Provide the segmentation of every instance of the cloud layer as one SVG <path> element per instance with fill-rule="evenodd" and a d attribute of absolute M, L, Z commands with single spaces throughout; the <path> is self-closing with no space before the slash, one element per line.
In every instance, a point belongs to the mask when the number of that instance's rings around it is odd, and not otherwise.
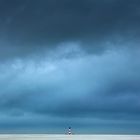
<path fill-rule="evenodd" d="M 1 132 L 38 132 L 63 133 L 69 125 L 75 128 L 76 133 L 133 133 L 138 134 L 140 129 L 140 105 L 139 101 L 140 95 L 140 64 L 139 59 L 140 53 L 139 40 L 140 4 L 139 0 L 104 0 L 100 1 L 90 0 L 43 0 L 39 1 L 37 0 L 19 1 L 1 0 L 0 4 L 0 85 L 0 128 Z"/>
<path fill-rule="evenodd" d="M 16 59 L 11 62 L 7 62 L 1 66 L 0 85 L 1 83 L 1 101 L 0 106 L 1 110 L 1 114 L 9 118 L 14 118 L 10 122 L 16 122 L 13 127 L 21 123 L 18 119 L 29 125 L 36 125 L 40 122 L 41 124 L 46 122 L 46 125 L 55 122 L 59 124 L 66 124 L 63 126 L 70 124 L 77 126 L 89 124 L 98 124 L 111 125 L 116 124 L 116 121 L 122 125 L 139 123 L 140 112 L 139 109 L 140 106 L 139 101 L 140 84 L 139 69 L 140 71 L 138 56 L 139 58 L 139 49 L 135 50 L 130 48 L 122 50 L 123 49 L 112 49 L 107 51 L 101 55 L 90 55 L 83 50 L 78 44 L 64 45 L 67 46 L 67 50 L 63 49 L 59 47 L 48 54 L 45 58 L 37 59 Z M 6 118 L 5 123 L 9 125 L 9 123 Z M 71 53 L 76 55 L 69 57 Z M 43 122 L 39 118 L 43 118 Z M 1 119 L 1 123 L 3 123 L 3 119 Z M 81 120 L 85 120 L 83 124 Z"/>
<path fill-rule="evenodd" d="M 133 42 L 138 41 L 140 32 L 139 28 L 140 20 L 140 9 L 139 11 L 140 4 L 139 0 L 98 0 L 100 1 L 92 0 L 53 0 L 40 0 L 42 1 L 34 0 L 19 0 L 21 1 L 13 0 L 12 2 L 9 0 L 1 0 L 0 3 L 1 7 L 0 16 L 0 52 L 5 52 L 0 54 L 2 60 L 10 57 L 18 57 L 25 56 L 49 49 L 53 49 L 57 43 L 65 42 L 78 41 L 84 43 L 83 48 L 89 52 L 100 52 L 104 51 L 105 47 L 104 43 L 110 41 L 123 43 L 131 40 Z M 92 42 L 92 48 L 90 45 Z"/>

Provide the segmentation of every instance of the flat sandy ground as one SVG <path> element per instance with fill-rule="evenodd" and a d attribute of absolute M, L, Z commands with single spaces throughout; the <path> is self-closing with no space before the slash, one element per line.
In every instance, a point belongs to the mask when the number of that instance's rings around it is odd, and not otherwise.
<path fill-rule="evenodd" d="M 8 134 L 10 135 L 5 135 L 1 134 L 0 136 L 0 140 L 140 140 L 140 135 L 48 135 L 44 134 L 40 135 L 36 134 L 37 135 L 31 134 L 26 135 L 20 134 L 16 134 L 18 135 L 12 134 L 13 135 Z"/>

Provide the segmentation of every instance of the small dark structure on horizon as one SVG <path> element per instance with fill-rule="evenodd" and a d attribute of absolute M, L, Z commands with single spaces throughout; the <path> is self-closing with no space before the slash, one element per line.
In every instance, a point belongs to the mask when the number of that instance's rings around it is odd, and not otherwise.
<path fill-rule="evenodd" d="M 68 134 L 71 135 L 72 134 L 71 129 L 71 127 L 69 127 L 68 130 Z"/>

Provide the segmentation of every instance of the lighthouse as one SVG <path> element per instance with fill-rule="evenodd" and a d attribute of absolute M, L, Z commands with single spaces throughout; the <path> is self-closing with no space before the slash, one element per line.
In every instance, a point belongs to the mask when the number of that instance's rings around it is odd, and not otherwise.
<path fill-rule="evenodd" d="M 69 127 L 68 130 L 68 134 L 71 135 L 72 134 L 71 129 L 71 127 Z"/>

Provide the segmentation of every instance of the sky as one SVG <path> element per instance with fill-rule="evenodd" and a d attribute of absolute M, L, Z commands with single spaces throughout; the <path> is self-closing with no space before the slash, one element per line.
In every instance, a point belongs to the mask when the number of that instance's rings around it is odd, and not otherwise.
<path fill-rule="evenodd" d="M 0 133 L 67 133 L 68 126 L 71 126 L 74 133 L 91 133 L 95 134 L 99 133 L 118 134 L 140 134 L 140 53 L 139 39 L 140 33 L 140 0 L 0 0 Z"/>

